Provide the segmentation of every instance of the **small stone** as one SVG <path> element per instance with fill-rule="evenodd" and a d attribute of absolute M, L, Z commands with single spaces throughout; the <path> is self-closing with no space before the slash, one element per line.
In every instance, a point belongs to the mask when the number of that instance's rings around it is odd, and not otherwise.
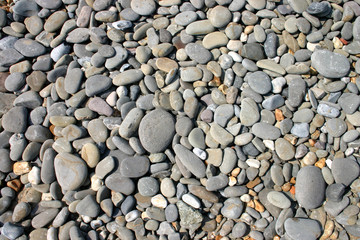
<path fill-rule="evenodd" d="M 156 5 L 155 1 L 151 0 L 133 0 L 135 1 L 131 1 L 131 9 L 136 13 L 143 16 L 150 15 L 156 10 Z"/>
<path fill-rule="evenodd" d="M 220 28 L 225 26 L 231 21 L 232 15 L 230 11 L 225 7 L 221 6 L 217 6 L 211 10 L 208 17 L 208 18 L 213 26 L 217 28 Z"/>
<path fill-rule="evenodd" d="M 321 234 L 321 230 L 320 225 L 316 220 L 300 218 L 289 218 L 285 220 L 284 225 L 285 230 L 289 237 L 294 238 L 301 240 L 305 240 L 310 239 L 314 240 L 319 238 Z"/>
<path fill-rule="evenodd" d="M 174 148 L 175 153 L 180 160 L 183 165 L 193 174 L 197 177 L 201 178 L 205 176 L 205 164 L 193 153 L 180 144 L 176 144 Z"/>
<path fill-rule="evenodd" d="M 142 177 L 144 178 L 140 178 L 138 182 L 138 188 L 139 192 L 142 196 L 151 197 L 158 193 L 159 189 L 159 184 L 157 180 L 155 178 L 151 177 Z"/>
<path fill-rule="evenodd" d="M 90 195 L 88 195 L 79 202 L 76 206 L 76 210 L 78 214 L 91 217 L 97 217 L 100 212 L 100 207 L 98 203 L 96 201 L 94 196 Z"/>

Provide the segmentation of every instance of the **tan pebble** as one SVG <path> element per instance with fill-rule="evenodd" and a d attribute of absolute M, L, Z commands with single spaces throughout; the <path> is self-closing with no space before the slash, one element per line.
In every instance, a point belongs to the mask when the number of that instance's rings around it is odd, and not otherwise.
<path fill-rule="evenodd" d="M 95 144 L 93 143 L 87 143 L 82 147 L 81 154 L 81 158 L 83 158 L 89 167 L 92 168 L 96 167 L 100 159 L 100 154 L 99 150 Z"/>
<path fill-rule="evenodd" d="M 91 178 L 91 189 L 95 191 L 98 191 L 104 184 L 103 180 L 98 177 L 98 176 L 94 174 Z"/>
<path fill-rule="evenodd" d="M 163 195 L 159 194 L 151 198 L 151 202 L 153 205 L 154 206 L 160 208 L 166 208 L 167 204 L 167 201 Z"/>
<path fill-rule="evenodd" d="M 296 182 L 295 177 L 292 177 L 290 180 L 291 185 L 292 184 L 295 184 Z"/>
<path fill-rule="evenodd" d="M 329 220 L 325 223 L 324 232 L 322 236 L 321 236 L 320 240 L 325 240 L 329 238 L 333 232 L 334 228 L 334 222 L 330 220 Z"/>
<path fill-rule="evenodd" d="M 177 62 L 169 58 L 163 57 L 162 58 L 158 58 L 156 61 L 156 66 L 161 70 L 167 73 L 171 71 L 170 70 L 179 68 Z"/>
<path fill-rule="evenodd" d="M 237 182 L 236 178 L 232 176 L 230 176 L 229 179 L 229 186 L 234 186 Z"/>
<path fill-rule="evenodd" d="M 273 237 L 273 240 L 280 240 L 281 238 L 277 235 Z"/>
<path fill-rule="evenodd" d="M 31 168 L 30 163 L 28 162 L 18 162 L 14 163 L 13 167 L 13 171 L 16 175 L 20 175 L 30 172 Z"/>
<path fill-rule="evenodd" d="M 253 32 L 254 26 L 246 26 L 244 30 L 244 33 L 247 35 Z"/>
<path fill-rule="evenodd" d="M 223 215 L 217 215 L 215 220 L 216 220 L 217 223 L 220 223 L 223 217 L 221 216 Z"/>
<path fill-rule="evenodd" d="M 292 185 L 288 182 L 289 183 L 285 183 L 282 187 L 282 189 L 284 192 L 288 192 L 290 190 L 291 186 Z"/>
<path fill-rule="evenodd" d="M 313 164 L 317 161 L 317 157 L 315 153 L 313 152 L 309 152 L 304 156 L 303 161 L 305 165 L 315 165 Z"/>
<path fill-rule="evenodd" d="M 338 239 L 339 232 L 335 230 L 330 236 L 329 239 L 336 240 Z"/>
<path fill-rule="evenodd" d="M 236 177 L 237 177 L 241 170 L 238 166 L 237 168 L 233 169 L 231 173 L 231 176 Z"/>
<path fill-rule="evenodd" d="M 229 88 L 224 84 L 221 84 L 218 88 L 222 93 L 226 95 L 226 91 L 227 92 L 226 90 Z"/>
<path fill-rule="evenodd" d="M 334 48 L 337 49 L 341 49 L 343 46 L 343 44 L 338 37 L 334 37 L 333 40 Z"/>
<path fill-rule="evenodd" d="M 215 76 L 214 77 L 208 84 L 208 86 L 212 87 L 216 87 L 220 86 L 221 82 L 220 78 Z"/>
<path fill-rule="evenodd" d="M 41 198 L 42 201 L 49 201 L 53 200 L 51 193 L 42 193 Z"/>
<path fill-rule="evenodd" d="M 257 200 L 254 200 L 255 206 L 255 210 L 257 210 L 259 212 L 264 212 L 265 210 L 264 206 Z"/>
<path fill-rule="evenodd" d="M 325 158 L 321 158 L 320 160 L 315 163 L 315 166 L 321 168 L 325 167 L 326 163 L 325 161 L 327 160 Z"/>

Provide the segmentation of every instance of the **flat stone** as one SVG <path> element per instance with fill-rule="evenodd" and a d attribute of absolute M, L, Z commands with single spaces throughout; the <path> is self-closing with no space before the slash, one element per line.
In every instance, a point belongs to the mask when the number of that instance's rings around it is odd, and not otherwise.
<path fill-rule="evenodd" d="M 17 133 L 22 133 L 26 131 L 27 124 L 28 112 L 26 108 L 24 107 L 12 107 L 7 113 L 3 115 L 2 120 L 2 127 L 7 131 Z"/>
<path fill-rule="evenodd" d="M 360 168 L 358 163 L 353 160 L 349 158 L 335 158 L 332 163 L 331 167 L 332 173 L 336 182 L 336 183 L 340 183 L 346 185 L 344 186 L 349 186 L 355 179 L 359 177 L 360 173 Z"/>
<path fill-rule="evenodd" d="M 62 2 L 61 0 L 48 1 L 46 0 L 35 0 L 36 3 L 43 8 L 50 9 L 57 9 L 61 6 Z"/>
<path fill-rule="evenodd" d="M 281 135 L 280 129 L 274 126 L 267 123 L 261 122 L 259 123 L 255 123 L 252 127 L 252 131 L 254 135 L 265 140 L 273 140 L 278 139 Z"/>
<path fill-rule="evenodd" d="M 209 50 L 208 50 L 204 47 L 196 43 L 190 43 L 186 45 L 185 50 L 190 59 L 191 59 L 201 64 L 205 64 L 209 62 L 212 58 L 212 55 Z"/>
<path fill-rule="evenodd" d="M 261 71 L 257 71 L 246 76 L 245 78 L 248 82 L 251 88 L 256 92 L 260 94 L 266 94 L 271 91 L 272 86 L 270 78 L 267 74 Z"/>
<path fill-rule="evenodd" d="M 208 18 L 212 25 L 217 28 L 220 28 L 225 26 L 231 21 L 232 15 L 228 8 L 221 6 L 216 6 L 215 8 L 211 9 L 210 14 L 209 12 Z"/>
<path fill-rule="evenodd" d="M 24 59 L 24 56 L 16 50 L 13 48 L 9 49 L 6 49 L 2 51 L 0 51 L 0 66 L 7 67 L 9 67 L 23 59 Z"/>
<path fill-rule="evenodd" d="M 150 15 L 156 10 L 156 5 L 155 1 L 151 0 L 133 0 L 135 1 L 131 1 L 131 9 L 136 13 L 143 16 Z"/>
<path fill-rule="evenodd" d="M 334 137 L 339 137 L 343 135 L 346 131 L 347 130 L 347 126 L 344 120 L 343 120 L 339 118 L 332 118 L 334 119 L 329 119 L 326 123 L 326 129 L 329 134 Z"/>
<path fill-rule="evenodd" d="M 229 198 L 224 201 L 224 205 L 221 209 L 221 211 L 222 215 L 230 219 L 235 219 L 239 218 L 243 211 L 243 205 L 242 201 L 238 198 Z"/>
<path fill-rule="evenodd" d="M 256 103 L 253 99 L 249 98 L 244 98 L 241 102 L 240 120 L 243 125 L 247 126 L 251 126 L 256 123 L 260 119 L 260 115 L 258 107 Z"/>
<path fill-rule="evenodd" d="M 206 35 L 203 40 L 203 46 L 208 49 L 210 49 L 217 48 L 222 46 L 226 46 L 228 42 L 228 38 L 227 37 L 224 33 L 220 32 L 213 32 Z"/>
<path fill-rule="evenodd" d="M 219 125 L 215 123 L 214 122 L 211 126 L 210 130 L 210 134 L 214 140 L 221 144 L 221 145 L 226 146 L 233 142 L 234 138 L 232 134 L 231 134 L 226 130 Z"/>
<path fill-rule="evenodd" d="M 285 231 L 287 235 L 293 239 L 306 240 L 314 240 L 319 238 L 322 232 L 321 231 L 320 224 L 316 220 L 300 218 L 289 218 L 285 220 L 284 225 Z"/>
<path fill-rule="evenodd" d="M 213 32 L 215 29 L 211 22 L 208 20 L 199 20 L 201 21 L 196 21 L 189 24 L 186 28 L 186 34 L 193 35 L 201 35 Z"/>
<path fill-rule="evenodd" d="M 135 178 L 143 176 L 148 172 L 150 165 L 149 159 L 147 157 L 143 156 L 138 156 L 134 157 L 130 157 L 123 159 L 120 166 L 120 170 L 121 174 L 125 177 Z"/>
<path fill-rule="evenodd" d="M 327 50 L 318 50 L 313 53 L 311 57 L 312 66 L 322 75 L 325 77 L 330 78 L 340 78 L 346 76 L 350 69 L 350 64 L 346 57 L 338 53 L 334 53 Z"/>
<path fill-rule="evenodd" d="M 35 41 L 30 39 L 26 39 L 22 38 L 15 42 L 14 47 L 16 50 L 20 52 L 23 56 L 28 57 L 36 57 L 41 55 L 45 53 L 45 47 L 39 43 Z"/>
<path fill-rule="evenodd" d="M 113 84 L 117 86 L 123 86 L 135 83 L 141 80 L 144 76 L 143 72 L 139 70 L 135 69 L 129 69 L 131 70 L 127 70 L 117 75 L 113 78 Z"/>
<path fill-rule="evenodd" d="M 105 181 L 105 185 L 111 190 L 122 193 L 126 195 L 130 195 L 134 191 L 136 187 L 134 183 L 130 178 L 124 177 L 119 172 L 115 172 L 106 177 Z"/>
<path fill-rule="evenodd" d="M 268 193 L 267 196 L 268 201 L 275 206 L 284 209 L 289 208 L 291 204 L 290 200 L 286 197 L 283 193 L 275 191 L 272 191 Z"/>
<path fill-rule="evenodd" d="M 23 234 L 24 230 L 25 229 L 21 226 L 8 222 L 7 222 L 2 226 L 1 235 L 2 235 L 7 238 L 11 240 L 17 239 L 19 237 Z"/>
<path fill-rule="evenodd" d="M 275 142 L 275 149 L 277 154 L 282 160 L 287 161 L 293 159 L 295 155 L 295 149 L 293 145 L 288 141 L 283 138 L 278 138 Z"/>
<path fill-rule="evenodd" d="M 175 145 L 174 150 L 176 155 L 180 160 L 183 165 L 193 174 L 198 178 L 202 178 L 205 177 L 205 169 L 206 171 L 205 165 L 196 155 L 189 150 L 187 149 L 183 146 L 179 144 Z"/>

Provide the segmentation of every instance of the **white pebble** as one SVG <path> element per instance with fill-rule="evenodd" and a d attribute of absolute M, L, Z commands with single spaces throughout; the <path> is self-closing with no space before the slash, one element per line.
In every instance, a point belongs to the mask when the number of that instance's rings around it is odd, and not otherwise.
<path fill-rule="evenodd" d="M 351 148 L 346 149 L 345 154 L 347 157 L 353 154 L 354 152 L 354 148 L 350 147 Z"/>
<path fill-rule="evenodd" d="M 241 201 L 247 203 L 251 201 L 251 198 L 249 194 L 245 194 L 241 196 L 240 199 Z"/>
<path fill-rule="evenodd" d="M 238 53 L 234 52 L 229 52 L 228 55 L 230 55 L 234 62 L 241 62 L 243 59 L 242 58 Z"/>
<path fill-rule="evenodd" d="M 194 148 L 193 151 L 193 153 L 201 159 L 204 160 L 207 158 L 207 155 L 205 151 L 201 149 L 197 148 Z"/>
<path fill-rule="evenodd" d="M 263 140 L 264 145 L 269 149 L 273 151 L 275 150 L 274 143 L 274 141 L 270 140 Z"/>
<path fill-rule="evenodd" d="M 114 91 L 110 93 L 106 99 L 106 102 L 112 107 L 114 107 L 116 104 L 117 98 L 118 100 L 117 96 L 117 93 Z"/>
<path fill-rule="evenodd" d="M 119 98 L 124 97 L 122 96 L 126 96 L 128 95 L 128 91 L 126 87 L 124 86 L 119 86 L 116 90 L 116 92 Z"/>
<path fill-rule="evenodd" d="M 125 215 L 125 219 L 127 222 L 131 222 L 138 218 L 140 216 L 140 212 L 137 210 L 133 210 L 131 211 Z"/>
<path fill-rule="evenodd" d="M 326 159 L 326 161 L 325 162 L 329 169 L 331 169 L 332 161 L 331 159 Z"/>
<path fill-rule="evenodd" d="M 272 80 L 273 93 L 279 93 L 281 92 L 283 87 L 286 83 L 286 79 L 283 77 L 278 77 Z"/>
<path fill-rule="evenodd" d="M 40 169 L 38 167 L 34 166 L 28 174 L 28 180 L 32 185 L 36 185 L 40 183 L 41 181 L 40 173 Z"/>
<path fill-rule="evenodd" d="M 189 194 L 185 194 L 182 196 L 182 200 L 186 203 L 194 208 L 200 208 L 201 204 L 198 198 L 197 199 L 194 195 L 187 193 Z"/>
<path fill-rule="evenodd" d="M 260 161 L 255 159 L 250 159 L 246 160 L 247 165 L 250 167 L 259 168 L 260 166 Z"/>

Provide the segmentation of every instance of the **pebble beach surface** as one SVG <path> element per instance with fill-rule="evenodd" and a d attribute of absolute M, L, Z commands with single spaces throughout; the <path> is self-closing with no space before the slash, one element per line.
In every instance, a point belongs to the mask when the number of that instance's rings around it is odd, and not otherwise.
<path fill-rule="evenodd" d="M 360 0 L 188 0 L 9 0 L 0 10 L 0 240 L 39 240 L 120 239 L 179 240 L 196 239 L 295 240 L 360 239 L 360 93 Z"/>

